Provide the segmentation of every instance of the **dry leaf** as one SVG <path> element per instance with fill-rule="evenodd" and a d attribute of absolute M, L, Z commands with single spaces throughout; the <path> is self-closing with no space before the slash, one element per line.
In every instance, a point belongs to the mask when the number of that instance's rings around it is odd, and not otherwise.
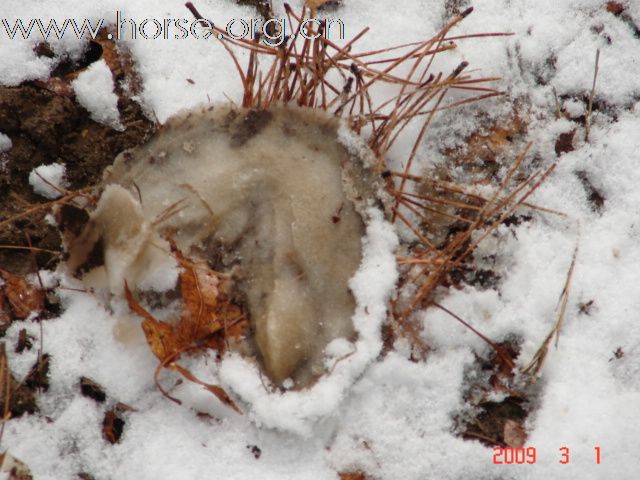
<path fill-rule="evenodd" d="M 449 149 L 444 152 L 456 165 L 472 165 L 476 163 L 480 160 L 485 163 L 493 163 L 511 144 L 513 140 L 526 132 L 527 124 L 517 115 L 498 124 L 491 126 L 487 131 L 475 132 L 466 139 L 466 149 Z"/>
<path fill-rule="evenodd" d="M 225 295 L 227 279 L 221 277 L 204 263 L 192 262 L 173 246 L 174 254 L 181 268 L 179 279 L 183 305 L 181 316 L 175 325 L 157 320 L 136 301 L 126 283 L 124 289 L 126 298 L 131 310 L 143 318 L 142 327 L 150 349 L 160 361 L 159 369 L 168 368 L 175 370 L 189 380 L 202 386 L 217 397 L 223 403 L 241 414 L 239 409 L 225 391 L 221 387 L 200 381 L 186 369 L 177 363 L 182 353 L 208 349 L 214 349 L 221 353 L 224 351 L 226 339 L 237 338 L 245 334 L 249 326 L 248 322 L 239 306 L 232 304 Z M 157 382 L 157 371 L 156 382 L 161 391 L 170 399 L 177 401 L 166 393 Z"/>
<path fill-rule="evenodd" d="M 101 29 L 99 33 L 93 41 L 100 45 L 102 52 L 101 59 L 104 60 L 114 76 L 116 78 L 124 74 L 123 67 L 119 54 L 116 48 L 116 42 L 108 38 L 109 32 L 105 29 Z"/>
<path fill-rule="evenodd" d="M 42 390 L 47 391 L 49 387 L 50 354 L 43 353 L 33 366 L 24 380 L 24 386 L 33 391 Z"/>
<path fill-rule="evenodd" d="M 183 312 L 179 323 L 176 328 L 182 336 L 186 337 L 192 341 L 198 341 L 223 329 L 223 324 L 218 319 L 215 311 L 219 300 L 219 278 L 206 265 L 193 263 L 185 258 L 177 249 L 175 255 L 182 269 L 180 276 L 180 285 L 183 303 Z"/>
<path fill-rule="evenodd" d="M 103 422 L 103 428 L 102 430 L 103 436 L 109 443 L 113 444 L 118 443 L 122 435 L 125 423 L 125 421 L 116 414 L 115 410 L 112 409 L 106 412 Z"/>
<path fill-rule="evenodd" d="M 330 3 L 334 1 L 335 0 L 306 0 L 306 4 L 308 8 L 314 10 L 328 3 Z"/>
<path fill-rule="evenodd" d="M 625 7 L 622 3 L 615 1 L 608 1 L 606 5 L 606 10 L 611 13 L 615 15 L 619 15 L 625 11 Z"/>
<path fill-rule="evenodd" d="M 180 320 L 175 328 L 180 339 L 180 343 L 188 347 L 208 348 L 215 349 L 222 353 L 227 339 L 242 337 L 248 329 L 248 322 L 239 306 L 231 303 L 224 293 L 228 290 L 228 280 L 212 270 L 203 262 L 194 262 L 184 257 L 181 252 L 174 248 L 174 253 L 182 270 L 180 276 L 180 285 L 183 303 L 183 311 Z"/>
<path fill-rule="evenodd" d="M 154 319 L 152 317 L 143 319 L 142 328 L 150 348 L 156 357 L 164 363 L 170 358 L 177 360 L 181 351 L 183 350 L 177 342 L 173 327 L 170 325 Z"/>
<path fill-rule="evenodd" d="M 151 350 L 158 359 L 163 362 L 168 358 L 177 354 L 179 348 L 175 340 L 175 336 L 172 326 L 166 323 L 157 320 L 143 308 L 139 304 L 133 296 L 125 281 L 124 292 L 130 309 L 139 316 L 143 317 L 142 328 L 148 343 Z"/>
<path fill-rule="evenodd" d="M 0 332 L 4 332 L 10 325 L 12 321 L 11 317 L 8 310 L 8 303 L 5 295 L 2 289 L 0 289 Z"/>
<path fill-rule="evenodd" d="M 25 351 L 25 350 L 29 350 L 33 347 L 33 343 L 34 337 L 28 334 L 26 329 L 22 328 L 18 333 L 18 337 L 14 351 L 17 353 L 21 353 Z M 2 327 L 1 322 L 0 324 L 0 330 Z"/>
<path fill-rule="evenodd" d="M 10 371 L 7 358 L 5 344 L 0 342 L 0 412 L 8 412 L 11 418 L 19 417 L 25 413 L 34 413 L 37 409 L 37 404 L 34 389 L 26 384 L 26 380 L 22 382 L 18 382 L 13 376 Z"/>
<path fill-rule="evenodd" d="M 92 380 L 86 377 L 81 377 L 80 382 L 80 387 L 82 395 L 92 399 L 99 403 L 103 403 L 106 399 L 106 394 L 103 388 L 99 384 Z"/>
<path fill-rule="evenodd" d="M 576 133 L 576 129 L 571 130 L 571 131 L 559 134 L 555 144 L 555 152 L 557 156 L 561 156 L 562 154 L 571 152 L 575 149 L 573 145 L 574 138 Z"/>
<path fill-rule="evenodd" d="M 44 308 L 44 294 L 42 290 L 30 284 L 22 277 L 0 269 L 0 276 L 5 280 L 4 291 L 6 298 L 11 306 L 13 313 L 15 317 L 22 320 L 27 318 L 33 312 L 38 313 Z"/>
<path fill-rule="evenodd" d="M 340 472 L 339 474 L 340 480 L 366 480 L 366 477 L 367 478 L 363 472 L 359 471 L 354 471 L 352 472 Z"/>
<path fill-rule="evenodd" d="M 0 453 L 0 473 L 8 473 L 8 477 L 2 477 L 10 480 L 32 480 L 33 478 L 27 465 L 23 462 L 5 451 L 6 452 Z"/>
<path fill-rule="evenodd" d="M 184 377 L 193 382 L 201 385 L 207 390 L 213 394 L 224 404 L 228 406 L 237 412 L 237 413 L 242 414 L 242 412 L 228 395 L 225 390 L 218 386 L 212 384 L 208 384 L 202 381 L 197 378 L 187 370 L 180 366 L 175 364 L 171 367 L 180 373 L 184 376 Z"/>

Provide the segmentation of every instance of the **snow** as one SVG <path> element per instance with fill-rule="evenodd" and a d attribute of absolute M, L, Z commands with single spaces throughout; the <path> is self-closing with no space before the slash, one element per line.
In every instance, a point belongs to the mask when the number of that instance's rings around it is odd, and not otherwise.
<path fill-rule="evenodd" d="M 15 86 L 26 80 L 39 79 L 46 79 L 53 64 L 52 60 L 45 57 L 38 57 L 34 54 L 33 49 L 37 42 L 33 40 L 9 40 L 5 37 L 1 35 L 2 43 L 2 58 L 6 65 L 13 65 L 14 67 L 0 69 L 0 83 L 7 86 Z M 21 67 L 16 68 L 17 64 Z"/>
<path fill-rule="evenodd" d="M 34 192 L 46 198 L 51 199 L 59 198 L 62 194 L 60 190 L 67 186 L 65 178 L 66 166 L 59 163 L 53 163 L 48 165 L 41 165 L 32 170 L 29 176 L 29 183 L 33 188 Z"/>
<path fill-rule="evenodd" d="M 12 142 L 10 138 L 6 135 L 0 132 L 0 153 L 10 150 L 12 146 Z"/>
<path fill-rule="evenodd" d="M 511 110 L 515 101 L 530 106 L 527 139 L 545 166 L 557 160 L 554 147 L 558 134 L 576 129 L 575 150 L 558 158 L 556 170 L 529 201 L 564 213 L 566 217 L 531 210 L 534 221 L 499 231 L 482 244 L 475 258 L 496 254 L 493 266 L 502 279 L 497 290 L 453 289 L 441 292 L 440 302 L 496 341 L 515 334 L 523 340 L 519 366 L 527 364 L 555 323 L 557 305 L 575 247 L 579 248 L 565 321 L 557 347 L 552 346 L 538 382 L 540 393 L 527 424 L 527 446 L 538 449 L 535 465 L 493 465 L 491 448 L 454 436 L 452 415 L 464 408 L 465 372 L 487 345 L 439 309 L 420 312 L 424 339 L 432 350 L 425 361 L 415 362 L 402 344 L 379 360 L 381 323 L 386 299 L 397 275 L 390 253 L 397 242 L 389 226 L 373 216 L 365 246 L 367 260 L 351 283 L 359 302 L 355 322 L 361 337 L 355 345 L 337 341 L 328 347 L 336 369 L 307 392 L 268 393 L 256 369 L 238 355 L 228 355 L 218 367 L 212 359 L 194 359 L 188 367 L 205 381 L 219 381 L 240 403 L 244 416 L 222 406 L 200 386 L 184 383 L 171 392 L 184 401 L 182 407 L 164 399 L 152 383 L 156 362 L 125 305 L 110 305 L 100 296 L 69 289 L 83 289 L 76 280 L 55 273 L 65 310 L 59 318 L 44 322 L 44 350 L 52 355 L 51 390 L 39 397 L 40 413 L 7 422 L 1 447 L 28 465 L 36 479 L 72 478 L 82 470 L 101 478 L 338 479 L 337 471 L 365 471 L 373 479 L 457 479 L 636 478 L 640 466 L 637 427 L 640 423 L 640 273 L 640 198 L 639 185 L 640 117 L 640 42 L 624 19 L 607 13 L 605 1 L 487 0 L 470 2 L 476 10 L 454 30 L 454 35 L 490 31 L 512 31 L 514 36 L 463 40 L 456 51 L 442 57 L 443 66 L 466 60 L 482 75 L 504 77 L 498 84 L 510 95 L 439 115 L 426 137 L 420 160 L 425 167 L 439 160 L 435 146 L 456 143 L 477 125 L 479 112 L 493 118 Z M 237 73 L 220 44 L 195 40 L 137 40 L 126 40 L 143 79 L 142 105 L 162 122 L 178 111 L 202 103 L 241 99 Z M 366 25 L 372 27 L 357 49 L 372 49 L 425 37 L 442 25 L 446 17 L 445 0 L 380 1 L 347 0 L 332 14 L 345 20 L 348 39 Z M 113 16 L 119 7 L 127 17 L 189 17 L 180 3 L 141 1 L 129 6 L 126 2 L 60 0 L 51 15 L 83 17 Z M 7 40 L 0 24 L 0 60 L 11 68 L 0 69 L 0 83 L 7 86 L 46 76 L 54 63 L 33 53 L 34 40 Z M 115 126 L 119 119 L 110 72 L 98 61 L 73 84 L 79 100 L 98 120 Z M 106 388 L 109 407 L 118 401 L 131 405 L 121 442 L 112 446 L 103 441 L 100 431 L 105 407 L 78 395 L 79 376 L 88 376 Z M 597 48 L 601 51 L 596 96 L 607 108 L 595 114 L 589 142 L 584 142 L 584 129 L 576 121 L 557 119 L 554 89 L 571 118 L 584 114 L 592 83 Z M 256 16 L 255 11 L 230 0 L 196 3 L 201 12 L 221 24 L 231 18 Z M 594 212 L 575 172 L 583 169 L 606 199 L 601 214 Z M 40 3 L 4 0 L 3 10 L 9 19 L 38 17 Z M 10 356 L 11 368 L 21 379 L 36 359 L 36 351 Z M 16 321 L 6 333 L 6 344 L 13 345 L 21 328 L 39 339 L 39 324 Z M 62 181 L 65 167 L 48 165 L 35 170 L 54 183 Z M 637 25 L 640 20 L 640 6 L 635 2 L 622 2 Z M 77 54 L 77 42 L 54 42 L 56 50 Z M 390 154 L 398 164 L 406 156 L 407 144 L 400 143 Z M 559 464 L 561 446 L 571 448 L 570 465 Z M 41 180 L 29 178 L 36 192 L 52 196 Z M 593 299 L 593 307 L 587 315 L 578 306 Z M 602 464 L 595 464 L 595 446 L 602 447 Z M 172 385 L 172 374 L 162 373 L 163 385 Z M 281 0 L 275 0 L 276 14 L 284 14 Z M 253 444 L 262 450 L 258 459 L 250 451 Z"/>
<path fill-rule="evenodd" d="M 77 79 L 72 82 L 72 86 L 75 92 L 77 100 L 80 104 L 90 112 L 91 118 L 97 122 L 111 126 L 116 129 L 121 129 L 125 128 L 121 125 L 118 107 L 118 98 L 114 91 L 114 86 L 111 72 L 105 61 L 102 59 L 93 63 L 85 70 L 78 75 Z"/>

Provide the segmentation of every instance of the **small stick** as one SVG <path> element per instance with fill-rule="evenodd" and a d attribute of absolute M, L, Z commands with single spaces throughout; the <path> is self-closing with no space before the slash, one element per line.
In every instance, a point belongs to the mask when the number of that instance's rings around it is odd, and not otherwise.
<path fill-rule="evenodd" d="M 4 433 L 6 423 L 11 417 L 10 411 L 11 393 L 11 379 L 7 357 L 5 344 L 4 342 L 0 344 L 0 392 L 3 396 L 4 406 L 1 419 L 0 420 L 0 443 L 1 443 Z M 2 466 L 2 462 L 0 462 L 0 467 Z"/>
<path fill-rule="evenodd" d="M 42 280 L 37 262 L 31 240 L 29 234 L 25 232 L 25 234 L 30 250 L 31 257 L 36 276 L 38 280 L 39 286 L 43 294 L 45 294 L 45 290 L 44 285 Z M 39 323 L 40 343 L 38 355 L 38 364 L 40 364 L 44 350 L 44 331 L 42 318 L 40 318 Z"/>
<path fill-rule="evenodd" d="M 571 263 L 568 271 L 563 289 L 556 309 L 558 312 L 555 324 L 530 362 L 523 370 L 523 373 L 530 375 L 530 382 L 534 384 L 545 361 L 547 356 L 550 343 L 554 336 L 556 337 L 555 347 L 558 347 L 560 332 L 565 317 L 566 309 L 568 303 L 571 284 L 576 263 L 579 245 L 576 243 L 573 254 Z"/>
<path fill-rule="evenodd" d="M 589 137 L 591 125 L 591 119 L 593 104 L 593 100 L 595 93 L 597 77 L 599 69 L 599 63 L 600 51 L 598 48 L 596 52 L 595 67 L 594 72 L 592 89 L 590 94 L 587 113 L 585 120 L 585 142 L 589 142 Z"/>
<path fill-rule="evenodd" d="M 553 86 L 552 91 L 554 98 L 556 110 L 556 118 L 558 119 L 562 118 L 562 115 L 561 108 L 556 89 Z"/>
<path fill-rule="evenodd" d="M 459 316 L 447 308 L 436 302 L 432 302 L 433 306 L 443 311 L 452 317 L 474 333 L 479 337 L 493 349 L 501 358 L 510 369 L 513 369 L 515 366 L 512 359 L 505 353 L 503 349 L 493 342 L 487 337 L 480 332 Z"/>

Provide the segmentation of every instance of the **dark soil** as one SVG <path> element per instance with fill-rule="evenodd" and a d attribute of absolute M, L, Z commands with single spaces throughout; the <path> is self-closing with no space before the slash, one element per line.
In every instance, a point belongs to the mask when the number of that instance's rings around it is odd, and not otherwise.
<path fill-rule="evenodd" d="M 468 381 L 464 398 L 466 407 L 456 415 L 454 422 L 458 432 L 464 439 L 475 440 L 492 447 L 521 447 L 526 439 L 525 423 L 528 416 L 535 407 L 537 395 L 534 385 L 516 381 L 512 367 L 520 352 L 519 341 L 515 338 L 495 345 L 501 353 L 491 350 L 488 357 L 478 357 L 469 372 Z M 496 400 L 496 394 L 504 398 Z"/>
<path fill-rule="evenodd" d="M 0 131 L 11 139 L 12 148 L 0 156 L 0 198 L 0 222 L 27 210 L 29 205 L 48 201 L 34 193 L 27 179 L 32 169 L 40 165 L 58 162 L 66 165 L 67 179 L 73 191 L 98 182 L 105 166 L 109 165 L 120 152 L 144 142 L 156 128 L 156 124 L 144 116 L 141 106 L 124 94 L 120 84 L 131 72 L 112 44 L 104 42 L 89 42 L 85 57 L 74 66 L 62 58 L 47 82 L 36 81 L 25 83 L 16 87 L 0 87 Z M 118 108 L 125 130 L 121 132 L 93 121 L 86 110 L 76 102 L 70 83 L 90 62 L 104 57 L 113 72 L 119 98 Z M 47 210 L 13 222 L 0 228 L 0 245 L 12 245 L 27 246 L 30 241 L 34 247 L 55 251 L 61 251 L 59 233 L 44 221 Z M 34 270 L 34 259 L 30 251 L 0 248 L 0 268 L 19 274 Z M 37 252 L 35 259 L 39 267 L 51 266 L 57 256 L 44 252 Z M 47 52 L 46 47 L 39 46 L 37 51 Z"/>

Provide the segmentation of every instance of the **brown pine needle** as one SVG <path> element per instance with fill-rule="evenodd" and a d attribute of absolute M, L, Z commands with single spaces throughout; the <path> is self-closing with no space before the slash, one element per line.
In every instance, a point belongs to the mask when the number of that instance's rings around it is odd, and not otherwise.
<path fill-rule="evenodd" d="M 31 205 L 24 211 L 18 214 L 12 216 L 4 220 L 0 221 L 0 229 L 16 221 L 46 210 L 56 205 L 61 205 L 69 202 L 78 197 L 83 197 L 88 198 L 92 201 L 93 199 L 85 193 L 93 189 L 94 188 L 93 187 L 82 189 L 77 191 L 71 192 L 58 199 L 52 201 L 39 204 Z"/>
<path fill-rule="evenodd" d="M 4 249 L 23 250 L 37 252 L 49 253 L 55 255 L 61 255 L 63 252 L 36 247 L 31 246 L 9 245 L 0 245 L 0 249 Z"/>
<path fill-rule="evenodd" d="M 409 318 L 416 308 L 433 304 L 432 294 L 447 273 L 461 265 L 480 243 L 521 206 L 549 213 L 565 214 L 531 204 L 526 201 L 554 169 L 535 172 L 522 182 L 515 182 L 516 173 L 520 171 L 529 146 L 517 157 L 496 189 L 488 198 L 473 191 L 471 187 L 416 175 L 414 171 L 417 156 L 437 113 L 503 95 L 503 91 L 493 87 L 498 77 L 481 77 L 464 62 L 448 73 L 432 71 L 438 55 L 456 48 L 458 41 L 480 38 L 510 36 L 509 32 L 484 32 L 456 36 L 452 31 L 473 9 L 469 8 L 449 21 L 441 30 L 424 40 L 363 52 L 354 52 L 357 43 L 370 29 L 365 28 L 343 46 L 337 45 L 311 26 L 309 33 L 320 33 L 317 38 L 289 38 L 279 47 L 263 45 L 254 39 L 237 41 L 225 37 L 222 41 L 240 74 L 244 90 L 243 107 L 265 109 L 276 103 L 294 103 L 300 106 L 325 110 L 345 119 L 352 130 L 358 134 L 367 126 L 367 143 L 377 158 L 376 170 L 387 179 L 387 190 L 393 199 L 392 220 L 406 226 L 417 240 L 407 254 L 397 257 L 402 273 L 398 289 L 411 292 L 408 302 L 393 302 L 391 316 L 418 347 L 422 343 Z M 418 122 L 418 134 L 400 172 L 388 171 L 387 154 L 412 122 Z M 429 239 L 428 229 L 430 213 L 462 224 L 463 231 L 453 230 L 443 246 L 437 247 Z M 285 13 L 293 31 L 300 27 L 309 12 L 304 6 L 297 12 L 285 2 Z M 395 87 L 392 94 L 373 104 L 372 89 L 382 85 Z M 249 49 L 247 67 L 242 69 L 234 48 Z M 416 183 L 425 183 L 437 193 L 426 195 L 414 189 Z M 202 17 L 190 2 L 188 7 L 197 19 Z M 450 90 L 455 90 L 459 97 L 449 98 Z M 512 360 L 503 358 L 509 366 Z M 441 212 L 439 206 L 449 207 Z"/>
<path fill-rule="evenodd" d="M 573 254 L 571 263 L 567 273 L 566 279 L 561 293 L 556 311 L 558 312 L 555 324 L 530 362 L 523 370 L 524 373 L 529 375 L 531 383 L 535 383 L 547 357 L 550 343 L 554 336 L 556 337 L 555 347 L 558 347 L 559 338 L 561 330 L 565 317 L 569 298 L 570 288 L 576 263 L 579 245 L 576 244 Z"/>
<path fill-rule="evenodd" d="M 448 314 L 461 323 L 479 337 L 486 343 L 494 349 L 494 350 L 501 358 L 510 369 L 514 369 L 515 365 L 510 357 L 506 354 L 502 348 L 501 348 L 459 316 L 440 304 L 436 302 L 432 302 L 432 305 Z"/>

